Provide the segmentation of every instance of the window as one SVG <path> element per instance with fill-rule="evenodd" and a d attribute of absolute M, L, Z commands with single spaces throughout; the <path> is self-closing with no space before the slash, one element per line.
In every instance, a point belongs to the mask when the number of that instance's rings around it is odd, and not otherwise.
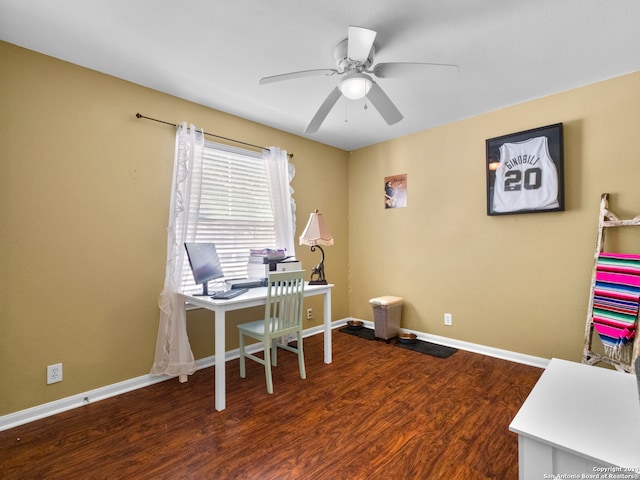
<path fill-rule="evenodd" d="M 278 217 L 271 190 L 272 184 L 268 170 L 268 162 L 261 153 L 226 146 L 205 141 L 203 154 L 202 177 L 199 211 L 197 223 L 189 226 L 189 238 L 193 238 L 195 242 L 215 242 L 218 253 L 226 279 L 246 278 L 250 249 L 263 248 L 282 248 L 282 242 L 278 240 Z M 197 292 L 201 288 L 195 286 L 186 258 L 183 270 L 183 289 L 188 292 Z"/>

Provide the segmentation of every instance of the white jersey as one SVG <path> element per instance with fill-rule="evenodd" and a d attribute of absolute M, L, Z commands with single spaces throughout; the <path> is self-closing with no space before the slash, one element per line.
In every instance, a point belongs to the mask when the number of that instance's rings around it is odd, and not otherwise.
<path fill-rule="evenodd" d="M 547 136 L 543 136 L 516 143 L 504 143 L 500 148 L 500 162 L 495 172 L 492 211 L 498 213 L 511 212 L 523 210 L 546 210 L 559 207 L 558 196 L 558 177 L 556 167 L 548 151 Z"/>

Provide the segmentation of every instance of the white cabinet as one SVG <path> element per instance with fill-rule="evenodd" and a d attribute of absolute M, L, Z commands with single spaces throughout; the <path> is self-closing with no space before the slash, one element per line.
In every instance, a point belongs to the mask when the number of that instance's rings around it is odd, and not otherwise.
<path fill-rule="evenodd" d="M 510 425 L 510 430 L 518 434 L 520 480 L 530 480 L 560 478 L 640 478 L 640 403 L 635 375 L 588 365 L 553 358 Z"/>

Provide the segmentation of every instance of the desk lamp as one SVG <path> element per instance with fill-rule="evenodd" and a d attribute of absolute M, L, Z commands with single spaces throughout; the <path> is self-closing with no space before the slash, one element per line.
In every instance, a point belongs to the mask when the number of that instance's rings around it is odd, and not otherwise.
<path fill-rule="evenodd" d="M 332 236 L 327 226 L 325 225 L 322 214 L 315 210 L 315 212 L 310 214 L 309 220 L 302 234 L 299 238 L 299 245 L 309 245 L 313 253 L 317 247 L 320 251 L 322 256 L 320 262 L 312 271 L 309 285 L 327 285 L 324 273 L 324 260 L 325 258 L 324 251 L 320 245 L 328 246 L 333 245 L 334 241 Z"/>

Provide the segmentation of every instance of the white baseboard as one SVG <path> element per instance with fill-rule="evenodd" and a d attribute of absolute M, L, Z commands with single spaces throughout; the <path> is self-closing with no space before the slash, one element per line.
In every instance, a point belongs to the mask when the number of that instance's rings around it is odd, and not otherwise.
<path fill-rule="evenodd" d="M 520 353 L 486 346 L 449 338 L 430 334 L 421 334 L 415 332 L 419 339 L 430 342 L 492 357 L 507 360 L 513 362 L 545 369 L 550 361 L 550 359 L 543 358 Z"/>
<path fill-rule="evenodd" d="M 144 375 L 135 378 L 82 393 L 13 413 L 0 417 L 0 431 L 6 430 L 20 425 L 44 418 L 92 403 L 98 401 L 125 393 L 134 390 L 152 385 L 173 377 L 165 376 L 158 376 Z"/>
<path fill-rule="evenodd" d="M 505 350 L 459 340 L 402 328 L 401 331 L 409 333 L 414 333 L 417 337 L 417 339 L 437 344 L 488 356 L 544 369 L 548 364 L 550 359 L 523 354 L 516 352 Z M 348 320 L 362 320 L 367 328 L 374 328 L 374 323 L 370 321 L 366 321 L 355 318 L 351 318 Z"/>
<path fill-rule="evenodd" d="M 166 375 L 154 376 L 148 374 L 82 393 L 6 415 L 0 417 L 0 431 L 9 429 L 98 401 L 174 378 Z M 545 368 L 550 360 L 542 358 L 499 349 L 406 329 L 402 330 L 416 334 L 418 339 L 475 353 L 541 368 Z M 196 361 L 198 370 L 213 366 L 215 362 L 215 356 L 210 356 Z M 321 325 L 305 330 L 304 337 L 315 335 L 323 332 L 323 326 Z M 333 321 L 331 328 L 335 329 L 344 326 L 348 320 L 358 320 L 354 318 Z M 226 361 L 239 358 L 239 349 L 226 352 Z M 367 328 L 374 328 L 374 322 L 362 320 Z M 249 351 L 260 351 L 260 344 L 250 346 Z"/>

